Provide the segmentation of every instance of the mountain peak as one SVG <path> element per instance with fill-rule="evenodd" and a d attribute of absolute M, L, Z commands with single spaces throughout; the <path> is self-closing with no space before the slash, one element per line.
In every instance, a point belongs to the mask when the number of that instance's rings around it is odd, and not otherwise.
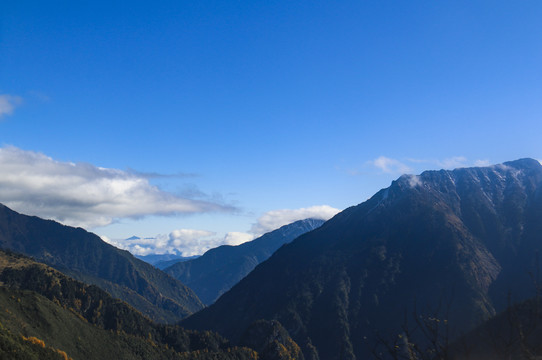
<path fill-rule="evenodd" d="M 498 165 L 423 172 L 419 175 L 404 175 L 366 201 L 343 211 L 320 227 L 298 238 L 289 245 L 282 247 L 212 305 L 183 321 L 183 326 L 198 329 L 213 329 L 235 341 L 241 338 L 243 329 L 258 319 L 277 320 L 284 326 L 310 359 L 355 358 L 369 358 L 382 333 L 393 339 L 406 322 L 414 322 L 418 309 L 420 315 L 453 319 L 450 336 L 456 336 L 506 307 L 510 295 L 520 301 L 532 295 L 532 282 L 530 277 L 540 249 L 542 196 L 542 166 L 534 159 L 521 159 Z M 435 314 L 443 304 L 447 304 L 446 314 Z"/>
<path fill-rule="evenodd" d="M 402 175 L 396 180 L 392 182 L 392 186 L 397 186 L 402 189 L 414 188 L 420 186 L 430 187 L 436 185 L 437 183 L 441 185 L 445 183 L 449 185 L 454 185 L 461 177 L 468 176 L 472 178 L 477 178 L 480 182 L 484 177 L 487 181 L 488 176 L 492 173 L 501 178 L 509 171 L 519 172 L 530 171 L 538 171 L 542 172 L 542 164 L 537 160 L 530 158 L 523 158 L 517 160 L 505 162 L 500 164 L 485 166 L 457 168 L 452 170 L 428 170 L 423 172 L 419 175 L 406 174 Z"/>
<path fill-rule="evenodd" d="M 505 162 L 501 165 L 512 167 L 519 169 L 539 169 L 542 167 L 541 163 L 537 160 L 530 158 L 524 158 L 516 160 L 513 161 Z"/>

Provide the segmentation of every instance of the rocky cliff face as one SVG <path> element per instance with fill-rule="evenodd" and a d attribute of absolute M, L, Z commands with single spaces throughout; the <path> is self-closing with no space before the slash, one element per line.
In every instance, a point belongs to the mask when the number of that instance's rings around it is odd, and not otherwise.
<path fill-rule="evenodd" d="M 490 167 L 457 169 L 452 171 L 427 171 L 418 176 L 403 176 L 362 204 L 347 209 L 317 229 L 284 246 L 210 307 L 184 321 L 184 326 L 214 329 L 235 340 L 256 319 L 278 320 L 302 348 L 307 359 L 363 359 L 370 355 L 378 339 L 395 336 L 406 322 L 414 320 L 412 314 L 446 320 L 452 337 L 470 329 L 505 307 L 509 293 L 518 300 L 531 296 L 534 291 L 529 274 L 536 270 L 537 253 L 542 246 L 542 167 L 536 160 L 524 159 Z"/>

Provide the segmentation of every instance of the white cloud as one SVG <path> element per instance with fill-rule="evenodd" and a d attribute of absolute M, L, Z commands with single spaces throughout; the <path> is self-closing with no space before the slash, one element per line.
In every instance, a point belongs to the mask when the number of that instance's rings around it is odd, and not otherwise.
<path fill-rule="evenodd" d="M 213 248 L 223 245 L 238 245 L 247 241 L 253 240 L 254 236 L 250 234 L 239 232 L 232 232 L 228 233 L 223 237 L 217 237 L 215 232 L 203 230 L 185 229 L 179 229 L 173 231 L 167 235 L 160 235 L 150 238 L 124 239 L 111 239 L 105 236 L 100 236 L 104 241 L 109 243 L 114 246 L 129 251 L 135 255 L 164 254 L 175 254 L 187 257 L 189 256 L 200 255 Z"/>
<path fill-rule="evenodd" d="M 88 228 L 107 225 L 120 218 L 137 218 L 149 215 L 166 215 L 199 213 L 217 211 L 232 211 L 231 207 L 212 202 L 191 199 L 163 191 L 149 183 L 147 178 L 125 171 L 97 167 L 91 164 L 62 162 L 54 160 L 46 155 L 9 146 L 0 149 L 0 202 L 20 212 L 60 221 L 69 225 Z"/>
<path fill-rule="evenodd" d="M 168 240 L 165 244 L 169 253 L 179 253 L 185 256 L 190 256 L 202 254 L 206 251 L 213 247 L 219 246 L 221 243 L 218 238 L 213 237 L 217 234 L 211 231 L 187 229 L 173 230 L 168 236 Z"/>
<path fill-rule="evenodd" d="M 233 245 L 233 246 L 242 244 L 243 243 L 253 240 L 255 238 L 253 234 L 250 234 L 242 232 L 230 232 L 225 235 L 224 240 L 224 244 L 229 245 Z"/>
<path fill-rule="evenodd" d="M 468 166 L 468 159 L 462 156 L 455 156 L 453 157 L 442 160 L 436 162 L 438 166 L 442 167 L 444 169 L 451 169 Z"/>
<path fill-rule="evenodd" d="M 478 160 L 474 161 L 474 166 L 479 167 L 486 167 L 491 165 L 491 162 L 488 160 Z"/>
<path fill-rule="evenodd" d="M 1 94 L 0 97 L 0 118 L 1 118 L 5 115 L 10 115 L 14 112 L 15 108 L 21 104 L 22 103 L 22 99 L 20 96 L 16 96 L 7 94 Z"/>
<path fill-rule="evenodd" d="M 327 205 L 322 205 L 318 206 L 314 206 L 306 208 L 274 210 L 266 213 L 259 218 L 257 223 L 253 225 L 250 232 L 254 234 L 256 237 L 273 230 L 277 229 L 282 226 L 299 220 L 311 218 L 327 220 L 337 214 L 340 210 Z"/>
<path fill-rule="evenodd" d="M 381 156 L 371 162 L 372 165 L 380 169 L 382 172 L 387 173 L 401 174 L 410 173 L 413 171 L 411 168 L 398 160 L 390 158 L 383 156 Z"/>
<path fill-rule="evenodd" d="M 408 178 L 409 185 L 413 188 L 417 186 L 421 186 L 422 184 L 422 180 L 421 182 L 420 176 L 416 175 L 406 175 Z"/>
<path fill-rule="evenodd" d="M 213 238 L 217 233 L 205 230 L 183 229 L 177 229 L 166 235 L 161 234 L 151 238 L 110 239 L 105 236 L 100 237 L 105 241 L 119 248 L 127 250 L 136 255 L 163 254 L 176 254 L 185 256 L 189 256 L 201 254 L 213 246 L 217 243 L 217 239 Z"/>
<path fill-rule="evenodd" d="M 339 210 L 326 205 L 297 209 L 287 209 L 270 211 L 261 216 L 249 232 L 229 232 L 222 236 L 216 236 L 216 233 L 204 230 L 182 229 L 174 230 L 167 235 L 160 235 L 150 238 L 122 239 L 111 239 L 105 236 L 101 236 L 103 240 L 119 248 L 127 250 L 136 255 L 163 254 L 176 254 L 184 256 L 200 255 L 213 248 L 223 245 L 228 245 L 235 246 L 252 240 L 266 233 L 277 229 L 282 226 L 302 219 L 313 218 L 327 220 L 339 212 Z"/>

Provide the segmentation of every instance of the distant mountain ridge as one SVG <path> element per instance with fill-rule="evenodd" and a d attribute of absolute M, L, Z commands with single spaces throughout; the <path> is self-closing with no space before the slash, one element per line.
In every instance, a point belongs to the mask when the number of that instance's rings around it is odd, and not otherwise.
<path fill-rule="evenodd" d="M 417 312 L 431 319 L 447 319 L 452 336 L 457 336 L 506 308 L 509 293 L 517 301 L 533 296 L 531 273 L 536 270 L 537 254 L 542 248 L 542 167 L 537 160 L 522 159 L 494 166 L 423 172 L 420 176 L 404 175 L 363 203 L 344 210 L 319 228 L 282 247 L 212 305 L 184 320 L 182 325 L 196 329 L 213 329 L 236 342 L 245 327 L 257 319 L 278 320 L 302 348 L 307 359 L 369 359 L 379 337 L 395 337 L 401 333 L 402 324 Z"/>
<path fill-rule="evenodd" d="M 82 229 L 62 225 L 54 221 L 41 219 L 37 217 L 22 215 L 0 204 L 0 248 L 7 249 L 33 257 L 79 280 L 100 286 L 114 296 L 124 300 L 152 319 L 162 322 L 175 322 L 200 309 L 204 306 L 193 292 L 177 280 L 148 264 L 132 256 L 129 252 L 118 249 L 104 242 L 96 235 Z"/>
<path fill-rule="evenodd" d="M 135 257 L 148 263 L 160 269 L 163 269 L 172 265 L 176 263 L 195 259 L 199 257 L 199 255 L 194 256 L 184 257 L 180 255 L 172 254 L 150 254 L 148 255 L 134 255 Z"/>
<path fill-rule="evenodd" d="M 293 240 L 299 236 L 322 225 L 325 220 L 315 219 L 306 219 L 297 221 L 265 234 L 254 240 L 235 246 L 224 245 L 210 250 L 201 256 L 193 260 L 178 262 L 164 269 L 165 272 L 178 279 L 195 291 L 199 298 L 207 305 L 212 303 L 221 295 L 242 279 L 260 263 L 268 258 L 281 246 Z"/>

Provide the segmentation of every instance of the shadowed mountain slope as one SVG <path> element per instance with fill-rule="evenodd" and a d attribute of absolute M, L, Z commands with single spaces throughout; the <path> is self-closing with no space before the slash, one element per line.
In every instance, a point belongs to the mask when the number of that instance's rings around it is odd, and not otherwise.
<path fill-rule="evenodd" d="M 449 321 L 452 338 L 474 327 L 506 307 L 509 292 L 517 301 L 532 296 L 532 283 L 528 273 L 533 271 L 537 253 L 542 247 L 542 165 L 533 159 L 524 159 L 489 167 L 456 169 L 452 171 L 427 171 L 418 176 L 404 175 L 363 203 L 345 210 L 314 231 L 301 236 L 275 253 L 211 306 L 183 321 L 183 325 L 197 329 L 212 329 L 235 341 L 241 338 L 243 330 L 257 319 L 278 320 L 301 347 L 307 359 L 362 359 L 370 357 L 378 338 L 395 336 L 416 308 L 418 314 L 442 313 Z"/>
<path fill-rule="evenodd" d="M 232 359 L 256 359 L 257 355 L 253 350 L 246 348 L 230 348 L 227 340 L 214 333 L 185 330 L 179 326 L 156 324 L 122 301 L 114 298 L 94 285 L 87 285 L 72 279 L 47 266 L 20 255 L 0 251 L 0 303 L 2 310 L 0 314 L 0 358 L 18 358 L 27 359 L 64 358 L 59 355 L 66 354 L 75 359 L 194 359 Z"/>
<path fill-rule="evenodd" d="M 542 303 L 540 297 L 535 297 L 521 303 L 512 305 L 505 310 L 455 341 L 448 349 L 449 359 L 454 360 L 506 360 L 510 359 L 519 360 L 527 360 L 540 359 L 542 355 Z"/>
<path fill-rule="evenodd" d="M 132 256 L 129 252 L 118 249 L 104 242 L 96 235 L 82 229 L 62 225 L 57 222 L 20 214 L 0 204 L 0 248 L 7 249 L 30 256 L 82 281 L 100 286 L 114 296 L 124 300 L 154 320 L 162 322 L 174 322 L 202 308 L 203 304 L 192 291 L 177 280 L 148 264 Z"/>
<path fill-rule="evenodd" d="M 314 219 L 305 219 L 283 226 L 252 241 L 236 246 L 221 246 L 210 250 L 200 257 L 192 260 L 177 263 L 165 269 L 165 272 L 178 279 L 192 289 L 205 304 L 211 304 L 221 295 L 242 279 L 260 263 L 270 257 L 280 246 L 293 240 L 299 236 L 322 225 L 325 221 Z"/>

